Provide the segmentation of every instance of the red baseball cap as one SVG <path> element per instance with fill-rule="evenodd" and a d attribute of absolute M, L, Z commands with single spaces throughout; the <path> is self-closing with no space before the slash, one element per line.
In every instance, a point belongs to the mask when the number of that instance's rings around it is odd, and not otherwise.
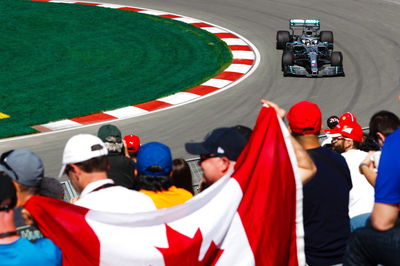
<path fill-rule="evenodd" d="M 349 112 L 345 112 L 347 113 L 342 114 L 339 119 L 339 123 L 343 122 L 348 123 L 358 122 L 357 121 L 356 117 L 353 113 Z"/>
<path fill-rule="evenodd" d="M 322 115 L 320 109 L 317 104 L 307 101 L 302 101 L 297 103 L 291 107 L 287 114 L 287 118 L 290 127 L 293 132 L 306 135 L 315 134 L 320 132 L 321 128 Z"/>
<path fill-rule="evenodd" d="M 355 123 L 349 123 L 347 124 L 341 129 L 340 134 L 341 135 L 346 138 L 349 138 L 353 140 L 358 142 L 362 142 L 363 136 L 363 132 L 362 128 L 358 123 L 354 122 Z"/>
<path fill-rule="evenodd" d="M 140 138 L 138 136 L 134 135 L 128 135 L 124 137 L 124 140 L 128 149 L 129 152 L 137 152 L 139 150 L 140 146 Z"/>

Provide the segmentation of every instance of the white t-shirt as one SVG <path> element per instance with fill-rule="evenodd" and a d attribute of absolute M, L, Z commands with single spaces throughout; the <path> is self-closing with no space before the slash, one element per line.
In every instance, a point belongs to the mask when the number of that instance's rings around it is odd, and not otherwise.
<path fill-rule="evenodd" d="M 145 212 L 153 210 L 156 210 L 156 206 L 150 197 L 142 193 L 119 186 L 106 187 L 96 191 L 92 191 L 97 188 L 106 184 L 114 184 L 113 180 L 108 179 L 93 182 L 87 185 L 81 193 L 80 198 L 74 203 L 77 205 L 94 210 L 118 213 L 132 213 Z"/>
<path fill-rule="evenodd" d="M 351 175 L 352 182 L 353 186 L 350 191 L 349 206 L 349 217 L 352 218 L 358 215 L 371 212 L 374 204 L 374 187 L 367 181 L 366 177 L 359 172 L 359 164 L 364 160 L 368 153 L 360 150 L 352 149 L 348 151 L 341 154 L 346 159 Z"/>

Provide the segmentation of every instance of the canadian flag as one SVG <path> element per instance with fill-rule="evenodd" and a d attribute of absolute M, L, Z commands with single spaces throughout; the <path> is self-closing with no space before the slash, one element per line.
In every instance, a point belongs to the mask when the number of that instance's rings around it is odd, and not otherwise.
<path fill-rule="evenodd" d="M 263 107 L 260 112 L 251 138 L 238 160 L 233 174 L 225 176 L 212 186 L 187 202 L 178 206 L 142 213 L 128 214 L 110 213 L 95 211 L 45 197 L 35 196 L 28 201 L 25 207 L 30 212 L 45 236 L 53 240 L 63 253 L 63 265 L 246 265 L 305 265 L 304 252 L 302 214 L 302 186 L 288 132 L 273 108 Z"/>

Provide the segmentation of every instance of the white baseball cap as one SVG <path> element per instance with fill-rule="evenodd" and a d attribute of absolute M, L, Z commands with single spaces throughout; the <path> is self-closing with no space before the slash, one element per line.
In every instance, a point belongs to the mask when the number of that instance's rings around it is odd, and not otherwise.
<path fill-rule="evenodd" d="M 66 144 L 64 149 L 62 163 L 62 167 L 58 176 L 61 177 L 65 170 L 67 164 L 83 162 L 90 159 L 97 157 L 103 156 L 108 154 L 108 151 L 104 143 L 101 139 L 96 136 L 89 134 L 79 134 L 70 138 Z"/>

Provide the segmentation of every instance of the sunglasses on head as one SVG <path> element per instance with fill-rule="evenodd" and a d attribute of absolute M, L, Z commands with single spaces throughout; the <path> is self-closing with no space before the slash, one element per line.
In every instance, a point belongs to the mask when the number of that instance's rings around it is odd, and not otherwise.
<path fill-rule="evenodd" d="M 15 171 L 10 167 L 12 166 L 9 166 L 7 162 L 7 157 L 15 150 L 11 150 L 9 151 L 8 151 L 4 153 L 0 156 L 0 164 L 4 166 L 7 170 L 11 171 L 14 175 L 16 180 L 19 180 L 19 178 Z"/>

